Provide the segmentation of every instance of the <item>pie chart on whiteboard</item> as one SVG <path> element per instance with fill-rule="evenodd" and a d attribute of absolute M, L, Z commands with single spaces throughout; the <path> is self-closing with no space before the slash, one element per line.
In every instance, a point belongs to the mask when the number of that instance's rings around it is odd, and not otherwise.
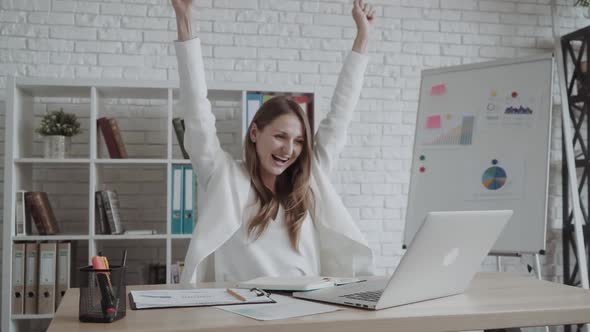
<path fill-rule="evenodd" d="M 506 184 L 507 175 L 505 171 L 502 167 L 496 166 L 492 166 L 485 170 L 482 177 L 482 185 L 486 188 L 490 190 L 497 190 L 504 186 L 505 182 Z"/>

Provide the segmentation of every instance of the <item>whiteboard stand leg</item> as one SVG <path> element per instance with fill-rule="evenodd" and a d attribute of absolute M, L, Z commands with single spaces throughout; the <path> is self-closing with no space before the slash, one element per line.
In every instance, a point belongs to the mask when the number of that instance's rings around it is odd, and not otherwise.
<path fill-rule="evenodd" d="M 536 275 L 539 280 L 543 280 L 542 277 L 540 260 L 540 256 L 537 252 L 534 256 L 535 271 Z M 548 332 L 549 332 L 549 327 L 547 326 L 545 326 L 545 331 Z"/>
<path fill-rule="evenodd" d="M 496 256 L 497 270 L 498 272 L 502 272 L 501 261 L 501 256 L 497 255 L 499 256 Z"/>
<path fill-rule="evenodd" d="M 539 254 L 537 253 L 538 254 L 534 254 L 535 268 L 536 275 L 539 280 L 543 280 L 542 277 L 541 269 L 540 258 Z"/>

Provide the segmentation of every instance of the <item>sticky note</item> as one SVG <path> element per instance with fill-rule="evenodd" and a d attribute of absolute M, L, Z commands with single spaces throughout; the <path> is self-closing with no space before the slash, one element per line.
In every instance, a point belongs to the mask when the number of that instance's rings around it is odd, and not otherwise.
<path fill-rule="evenodd" d="M 435 85 L 431 87 L 431 95 L 435 96 L 439 96 L 445 94 L 446 90 L 446 84 L 442 83 L 444 84 L 441 84 Z"/>
<path fill-rule="evenodd" d="M 441 116 L 439 115 L 432 115 L 434 116 L 430 116 L 427 118 L 426 127 L 428 129 L 437 129 L 441 128 Z"/>

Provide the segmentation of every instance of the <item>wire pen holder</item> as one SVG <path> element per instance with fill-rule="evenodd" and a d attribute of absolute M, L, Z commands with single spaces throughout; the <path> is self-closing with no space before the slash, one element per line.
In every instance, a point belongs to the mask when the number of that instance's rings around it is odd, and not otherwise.
<path fill-rule="evenodd" d="M 121 319 L 126 316 L 126 293 L 125 266 L 112 266 L 108 269 L 95 269 L 91 266 L 86 266 L 79 269 L 80 277 L 79 320 L 83 322 L 108 323 Z"/>

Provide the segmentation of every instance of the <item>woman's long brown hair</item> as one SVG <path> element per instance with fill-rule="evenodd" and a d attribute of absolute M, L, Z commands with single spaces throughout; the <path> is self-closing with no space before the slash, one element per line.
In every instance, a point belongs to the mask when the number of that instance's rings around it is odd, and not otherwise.
<path fill-rule="evenodd" d="M 267 228 L 272 219 L 276 216 L 280 205 L 284 206 L 285 214 L 285 223 L 293 250 L 299 252 L 298 242 L 301 228 L 307 212 L 312 212 L 313 204 L 313 195 L 310 185 L 311 163 L 312 154 L 311 139 L 312 134 L 307 116 L 298 104 L 284 96 L 277 96 L 265 102 L 255 115 L 247 131 L 245 139 L 245 164 L 249 173 L 256 196 L 256 201 L 260 203 L 260 209 L 257 214 L 253 216 L 248 225 L 248 236 L 257 239 Z M 296 161 L 277 177 L 275 188 L 275 194 L 263 184 L 260 171 L 261 166 L 256 151 L 255 143 L 250 138 L 251 127 L 256 124 L 258 130 L 262 130 L 276 118 L 289 113 L 296 115 L 303 125 L 304 129 L 304 140 L 302 150 Z"/>

